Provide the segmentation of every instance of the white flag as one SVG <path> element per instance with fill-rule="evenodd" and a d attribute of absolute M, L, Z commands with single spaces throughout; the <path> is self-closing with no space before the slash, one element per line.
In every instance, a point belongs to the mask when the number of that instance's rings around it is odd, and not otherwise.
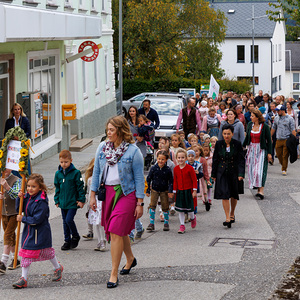
<path fill-rule="evenodd" d="M 219 85 L 214 78 L 212 74 L 211 74 L 209 90 L 208 97 L 212 97 L 215 100 L 218 96 L 220 86 Z"/>

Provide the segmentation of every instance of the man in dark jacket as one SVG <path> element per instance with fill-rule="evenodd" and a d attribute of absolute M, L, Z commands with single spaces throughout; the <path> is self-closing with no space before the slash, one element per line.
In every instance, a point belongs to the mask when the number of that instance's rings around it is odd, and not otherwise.
<path fill-rule="evenodd" d="M 150 107 L 151 102 L 149 99 L 145 99 L 143 102 L 143 107 L 138 110 L 138 113 L 144 115 L 151 121 L 154 123 L 154 129 L 156 129 L 159 127 L 160 123 L 159 117 L 157 111 L 154 109 Z"/>

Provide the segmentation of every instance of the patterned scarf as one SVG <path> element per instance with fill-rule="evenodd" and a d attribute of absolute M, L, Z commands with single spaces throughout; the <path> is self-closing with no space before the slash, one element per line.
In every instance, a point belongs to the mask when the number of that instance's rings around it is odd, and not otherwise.
<path fill-rule="evenodd" d="M 210 126 L 218 126 L 218 120 L 217 115 L 216 113 L 214 117 L 209 117 L 211 116 L 207 115 L 207 125 Z"/>
<path fill-rule="evenodd" d="M 105 145 L 103 149 L 103 153 L 105 154 L 107 162 L 110 166 L 112 166 L 117 163 L 127 150 L 130 144 L 124 141 L 115 149 L 113 145 L 113 143 L 108 141 Z"/>

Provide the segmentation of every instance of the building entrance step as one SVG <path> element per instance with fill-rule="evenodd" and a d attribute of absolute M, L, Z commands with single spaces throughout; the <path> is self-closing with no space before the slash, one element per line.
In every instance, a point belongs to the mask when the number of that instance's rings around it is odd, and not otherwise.
<path fill-rule="evenodd" d="M 92 145 L 93 141 L 92 139 L 81 139 L 79 140 L 75 140 L 75 141 L 71 143 L 71 145 L 69 149 L 70 151 L 79 152 L 83 151 L 83 150 Z"/>
<path fill-rule="evenodd" d="M 70 139 L 71 144 L 77 140 L 78 138 L 78 136 L 76 135 L 71 135 L 71 141 Z"/>

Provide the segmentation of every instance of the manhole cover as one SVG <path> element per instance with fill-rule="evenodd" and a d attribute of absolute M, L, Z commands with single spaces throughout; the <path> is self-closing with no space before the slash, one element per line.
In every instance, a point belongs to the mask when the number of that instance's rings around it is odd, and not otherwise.
<path fill-rule="evenodd" d="M 209 246 L 214 247 L 233 247 L 253 249 L 253 248 L 258 249 L 271 249 L 275 247 L 278 241 L 274 240 L 255 239 L 237 238 L 220 238 L 216 237 L 209 245 Z"/>

